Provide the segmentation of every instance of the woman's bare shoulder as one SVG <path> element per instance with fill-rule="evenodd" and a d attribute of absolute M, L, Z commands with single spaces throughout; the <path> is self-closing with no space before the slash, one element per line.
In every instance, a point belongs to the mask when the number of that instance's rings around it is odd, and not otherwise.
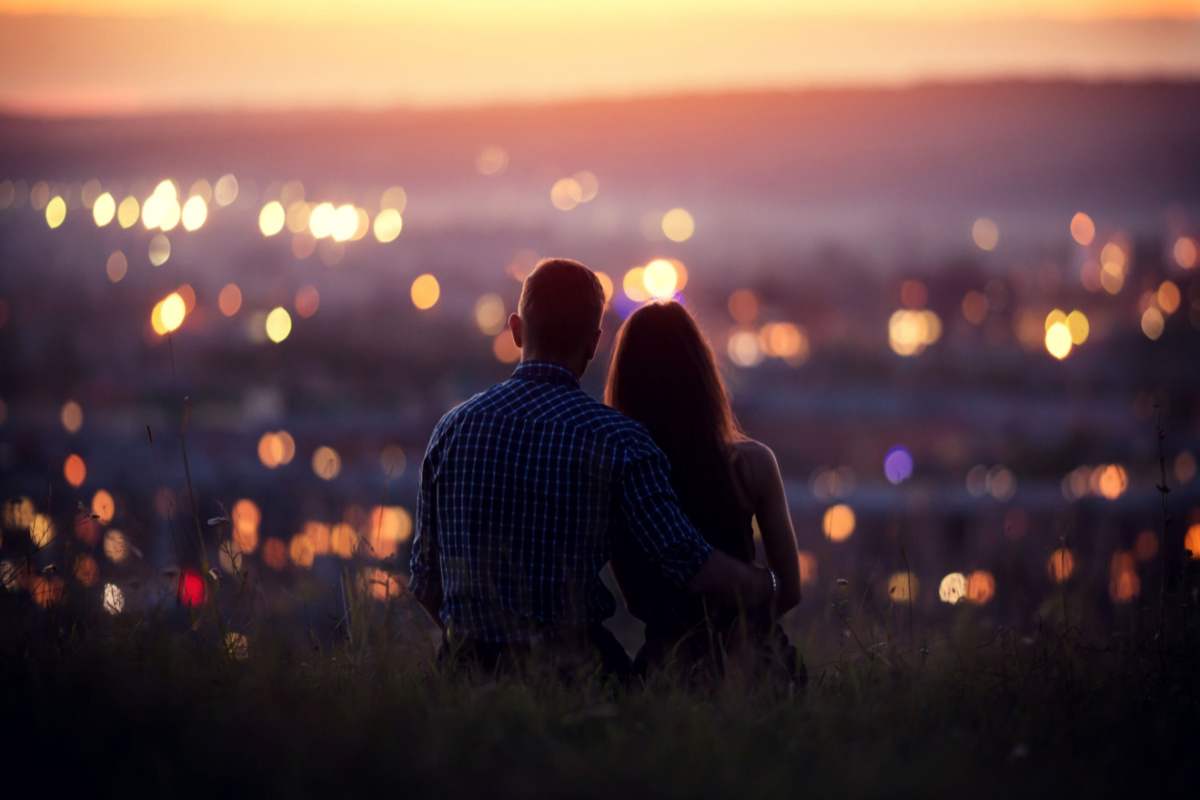
<path fill-rule="evenodd" d="M 779 469 L 775 455 L 769 447 L 761 442 L 750 438 L 732 443 L 736 471 L 740 480 L 741 488 L 751 503 L 756 505 L 758 500 L 763 497 L 763 489 L 778 478 Z"/>

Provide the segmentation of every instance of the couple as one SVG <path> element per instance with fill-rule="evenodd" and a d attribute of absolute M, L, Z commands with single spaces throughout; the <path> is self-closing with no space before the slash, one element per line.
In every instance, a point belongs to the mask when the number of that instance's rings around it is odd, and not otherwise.
<path fill-rule="evenodd" d="M 633 313 L 617 335 L 604 406 L 581 391 L 579 381 L 597 351 L 605 300 L 600 282 L 585 265 L 566 259 L 545 259 L 527 277 L 510 329 L 523 358 L 511 378 L 449 411 L 435 428 L 421 468 L 416 531 L 412 544 L 410 591 L 444 632 L 440 655 L 491 670 L 518 667 L 526 657 L 549 658 L 562 670 L 595 667 L 618 679 L 656 667 L 684 675 L 719 674 L 734 659 L 774 670 L 795 668 L 794 653 L 774 621 L 801 600 L 795 538 L 776 460 L 768 447 L 740 435 L 710 348 L 689 313 L 677 303 L 651 304 Z M 634 662 L 602 623 L 615 612 L 615 602 L 598 575 L 609 561 L 629 610 L 646 623 L 646 642 Z M 751 517 L 757 518 L 769 567 L 757 566 Z"/>

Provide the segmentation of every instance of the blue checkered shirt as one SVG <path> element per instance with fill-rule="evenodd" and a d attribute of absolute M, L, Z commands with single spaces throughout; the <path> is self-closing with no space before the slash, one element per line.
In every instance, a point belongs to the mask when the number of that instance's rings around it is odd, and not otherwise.
<path fill-rule="evenodd" d="M 669 463 L 642 426 L 586 395 L 570 370 L 547 362 L 522 362 L 509 379 L 448 412 L 435 428 L 421 467 L 416 530 L 412 545 L 410 591 L 423 602 L 440 604 L 441 623 L 458 635 L 491 642 L 525 642 L 545 639 L 564 629 L 577 629 L 607 619 L 615 612 L 615 601 L 598 576 L 611 555 L 615 532 L 629 531 L 673 583 L 685 586 L 712 550 L 679 508 L 669 482 Z"/>

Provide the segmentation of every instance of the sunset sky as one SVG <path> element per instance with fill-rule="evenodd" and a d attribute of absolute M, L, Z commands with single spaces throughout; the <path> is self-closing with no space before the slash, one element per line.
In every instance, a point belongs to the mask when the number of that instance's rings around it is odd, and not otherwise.
<path fill-rule="evenodd" d="M 1102 79 L 1200 76 L 1200 0 L 911 0 L 900 4 L 891 0 L 576 0 L 440 0 L 345 0 L 335 3 L 300 0 L 0 0 L 0 109 L 27 114 L 119 114 L 180 109 L 453 106 L 669 93 L 814 86 L 891 85 L 927 80 L 1071 77 Z"/>

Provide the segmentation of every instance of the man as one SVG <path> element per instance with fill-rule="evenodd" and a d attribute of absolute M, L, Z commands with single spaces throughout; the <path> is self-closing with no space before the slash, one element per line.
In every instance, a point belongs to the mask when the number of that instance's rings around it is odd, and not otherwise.
<path fill-rule="evenodd" d="M 564 258 L 541 261 L 524 283 L 517 313 L 508 322 L 523 358 L 511 378 L 448 412 L 434 429 L 421 469 L 416 532 L 412 545 L 410 590 L 444 632 L 443 652 L 452 651 L 490 668 L 536 649 L 566 661 L 599 660 L 606 671 L 621 677 L 629 671 L 629 656 L 601 622 L 615 613 L 615 601 L 598 576 L 611 554 L 616 530 L 627 529 L 670 581 L 719 605 L 757 607 L 771 603 L 778 584 L 773 574 L 713 550 L 684 516 L 669 485 L 667 460 L 643 427 L 588 396 L 578 384 L 598 348 L 605 300 L 598 278 L 582 264 Z"/>

